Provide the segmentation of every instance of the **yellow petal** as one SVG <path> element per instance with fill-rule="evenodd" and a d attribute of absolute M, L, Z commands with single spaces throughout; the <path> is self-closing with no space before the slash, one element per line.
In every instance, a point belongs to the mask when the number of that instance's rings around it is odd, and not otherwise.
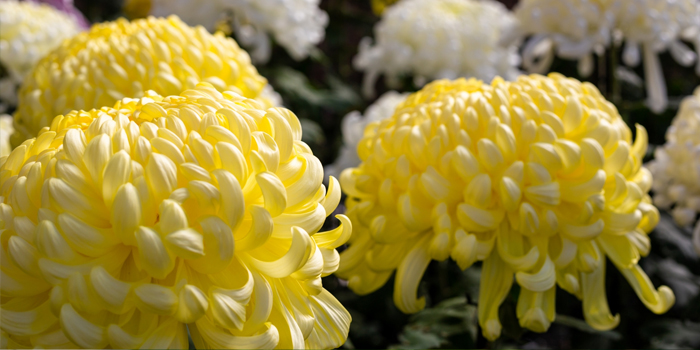
<path fill-rule="evenodd" d="M 263 195 L 265 208 L 274 217 L 279 215 L 287 208 L 287 190 L 277 176 L 270 172 L 264 172 L 256 175 L 256 180 L 259 185 Z"/>
<path fill-rule="evenodd" d="M 672 307 L 675 302 L 675 296 L 672 290 L 666 286 L 662 286 L 655 290 L 650 280 L 644 271 L 636 264 L 631 268 L 618 268 L 628 281 L 640 299 L 648 309 L 657 314 L 662 314 Z"/>
<path fill-rule="evenodd" d="M 262 272 L 266 275 L 275 278 L 283 278 L 288 276 L 303 266 L 307 261 L 312 252 L 313 242 L 306 232 L 296 226 L 292 230 L 292 241 L 289 250 L 281 257 L 272 261 L 263 261 L 251 256 L 247 257 L 254 267 Z"/>
<path fill-rule="evenodd" d="M 142 268 L 156 278 L 163 279 L 171 272 L 175 265 L 175 260 L 171 253 L 166 248 L 164 243 L 157 232 L 148 227 L 140 226 L 135 233 L 136 241 L 136 245 L 138 248 L 138 255 Z"/>
<path fill-rule="evenodd" d="M 203 317 L 209 305 L 208 297 L 196 286 L 187 284 L 183 288 L 179 294 L 179 301 L 176 316 L 179 321 L 183 323 L 191 323 Z"/>
<path fill-rule="evenodd" d="M 62 328 L 67 337 L 74 343 L 84 348 L 104 348 L 107 344 L 107 338 L 105 329 L 90 322 L 77 313 L 70 304 L 64 304 L 61 309 L 60 320 Z"/>
<path fill-rule="evenodd" d="M 500 335 L 502 327 L 498 315 L 498 309 L 510 290 L 513 279 L 513 272 L 505 262 L 501 260 L 498 254 L 491 254 L 484 262 L 482 269 L 482 276 L 480 284 L 479 293 L 480 298 L 478 308 L 478 314 L 479 324 L 482 328 L 483 335 L 489 340 L 496 340 Z"/>
<path fill-rule="evenodd" d="M 428 253 L 428 248 L 429 236 L 426 236 L 418 242 L 402 261 L 397 270 L 393 299 L 397 307 L 404 313 L 414 313 L 422 310 L 425 306 L 425 297 L 417 298 L 416 293 L 417 293 L 418 285 L 431 259 Z"/>
<path fill-rule="evenodd" d="M 619 315 L 612 316 L 609 309 L 605 291 L 605 264 L 601 263 L 591 273 L 581 273 L 581 284 L 583 299 L 583 307 L 584 317 L 587 323 L 597 330 L 609 330 L 615 328 L 619 323 L 620 319 Z"/>

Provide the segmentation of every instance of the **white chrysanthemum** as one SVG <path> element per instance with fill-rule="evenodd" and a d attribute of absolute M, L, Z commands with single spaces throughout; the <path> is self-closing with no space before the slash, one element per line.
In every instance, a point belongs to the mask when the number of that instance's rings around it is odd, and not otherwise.
<path fill-rule="evenodd" d="M 667 106 L 667 94 L 661 65 L 657 54 L 668 49 L 676 61 L 682 65 L 689 66 L 695 62 L 697 55 L 688 48 L 681 40 L 687 40 L 693 42 L 700 53 L 700 3 L 696 0 L 615 0 L 614 5 L 616 24 L 615 37 L 625 41 L 623 60 L 625 64 L 632 66 L 638 65 L 640 61 L 640 45 L 643 53 L 644 67 L 649 107 L 656 113 L 662 112 Z M 700 76 L 700 64 L 696 70 Z"/>
<path fill-rule="evenodd" d="M 641 60 L 640 46 L 643 53 L 648 100 L 648 104 L 652 111 L 659 113 L 667 107 L 666 88 L 660 63 L 657 54 L 668 49 L 674 58 L 682 65 L 688 66 L 696 62 L 696 56 L 681 40 L 691 41 L 700 51 L 700 2 L 695 0 L 522 0 L 514 11 L 521 23 L 521 34 L 532 36 L 525 46 L 523 52 L 523 66 L 530 72 L 542 73 L 548 70 L 555 53 L 562 58 L 579 60 L 579 73 L 585 77 L 593 71 L 593 53 L 601 55 L 613 40 L 617 46 L 625 41 L 623 59 L 625 65 L 636 66 Z M 696 70 L 700 75 L 700 61 Z"/>
<path fill-rule="evenodd" d="M 327 13 L 319 8 L 320 0 L 208 0 L 205 7 L 200 1 L 184 0 L 130 0 L 134 7 L 150 7 L 150 14 L 156 16 L 178 15 L 187 23 L 191 25 L 202 25 L 211 31 L 215 29 L 217 23 L 223 19 L 227 13 L 232 14 L 235 34 L 239 42 L 248 48 L 254 61 L 263 63 L 269 60 L 271 52 L 270 35 L 279 44 L 285 48 L 294 59 L 299 60 L 306 58 L 313 47 L 323 40 L 328 19 Z"/>
<path fill-rule="evenodd" d="M 365 128 L 370 124 L 391 117 L 395 110 L 396 106 L 405 100 L 409 93 L 399 93 L 395 91 L 389 91 L 384 94 L 373 104 L 366 109 L 364 116 L 358 111 L 354 111 L 346 115 L 343 119 L 341 126 L 343 138 L 343 145 L 340 150 L 339 154 L 334 163 L 325 168 L 325 173 L 331 176 L 338 177 L 344 169 L 359 166 L 361 161 L 357 153 L 357 146 L 359 142 L 363 137 Z"/>
<path fill-rule="evenodd" d="M 3 113 L 0 117 L 0 158 L 4 157 L 9 155 L 11 151 L 10 141 L 9 139 L 14 130 L 13 125 L 13 120 L 11 116 Z"/>
<path fill-rule="evenodd" d="M 31 2 L 20 2 L 13 0 L 2 0 L 0 4 L 0 63 L 7 71 L 10 76 L 0 80 L 2 87 L 1 100 L 8 104 L 15 105 L 16 101 L 15 87 L 21 83 L 23 78 L 33 67 L 38 60 L 61 43 L 64 39 L 72 37 L 80 31 L 80 27 L 73 17 L 50 6 Z"/>
<path fill-rule="evenodd" d="M 679 226 L 688 227 L 694 223 L 700 210 L 700 88 L 697 88 L 693 96 L 688 97 L 682 102 L 679 112 L 666 134 L 667 142 L 664 146 L 657 148 L 655 152 L 655 159 L 647 165 L 653 176 L 654 204 L 661 209 L 670 209 L 674 219 Z M 695 232 L 700 235 L 700 227 Z M 695 242 L 700 243 L 700 236 Z"/>
<path fill-rule="evenodd" d="M 14 79 L 20 80 L 34 65 L 40 59 L 49 51 L 60 44 L 62 40 L 71 37 L 80 31 L 76 22 L 69 16 L 47 5 L 28 2 L 19 2 L 11 0 L 0 1 L 0 62 L 9 72 Z"/>
<path fill-rule="evenodd" d="M 553 59 L 555 51 L 558 56 L 568 59 L 579 59 L 579 70 L 582 75 L 586 76 L 591 73 L 593 62 L 592 56 L 593 52 L 602 53 L 610 41 L 610 36 L 614 21 L 612 13 L 599 1 L 577 0 L 522 0 L 514 11 L 520 22 L 520 29 L 524 35 L 533 35 L 526 44 L 523 51 L 523 67 L 531 73 L 546 73 Z"/>
<path fill-rule="evenodd" d="M 385 11 L 381 20 L 375 28 L 375 45 L 368 37 L 360 43 L 359 53 L 354 60 L 355 67 L 366 72 L 363 90 L 368 95 L 373 94 L 373 86 L 379 74 L 385 74 L 390 83 L 402 74 L 412 74 L 419 84 L 428 79 L 444 78 L 473 77 L 488 81 L 498 75 L 510 79 L 519 74 L 515 66 L 520 62 L 515 45 L 503 45 L 503 36 L 515 23 L 515 19 L 503 5 L 495 1 L 459 0 L 402 0 Z"/>

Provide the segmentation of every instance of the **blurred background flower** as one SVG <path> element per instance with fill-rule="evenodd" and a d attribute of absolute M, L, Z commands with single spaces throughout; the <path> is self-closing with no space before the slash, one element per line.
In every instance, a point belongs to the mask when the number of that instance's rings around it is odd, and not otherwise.
<path fill-rule="evenodd" d="M 53 117 L 75 109 L 88 109 L 109 106 L 120 99 L 129 96 L 139 98 L 149 89 L 162 94 L 176 94 L 187 88 L 192 88 L 200 81 L 208 82 L 221 91 L 228 90 L 237 92 L 246 97 L 259 99 L 266 107 L 278 102 L 273 94 L 262 94 L 267 82 L 251 63 L 248 54 L 233 40 L 220 34 L 212 35 L 201 27 L 190 27 L 175 16 L 167 18 L 153 18 L 131 21 L 123 19 L 94 25 L 91 29 L 63 43 L 38 64 L 26 78 L 19 95 L 19 106 L 15 114 L 15 133 L 12 139 L 13 146 L 37 134 L 40 129 L 49 126 Z"/>
<path fill-rule="evenodd" d="M 136 17 L 148 14 L 156 16 L 166 16 L 177 13 L 189 25 L 202 25 L 212 32 L 217 29 L 217 25 L 222 25 L 229 21 L 232 26 L 232 30 L 239 42 L 249 50 L 255 63 L 265 63 L 270 59 L 272 43 L 269 36 L 278 44 L 284 47 L 294 59 L 299 60 L 306 58 L 315 46 L 323 40 L 328 19 L 327 13 L 318 8 L 320 0 L 208 0 L 205 7 L 201 2 L 186 0 L 128 0 L 125 7 L 126 11 Z"/>
<path fill-rule="evenodd" d="M 363 116 L 359 111 L 354 111 L 346 115 L 343 119 L 341 126 L 342 130 L 343 144 L 335 161 L 324 168 L 326 175 L 338 177 L 344 169 L 359 166 L 361 161 L 357 153 L 357 147 L 364 134 L 365 129 L 369 124 L 374 123 L 393 116 L 396 107 L 406 99 L 409 93 L 399 93 L 395 91 L 388 91 L 378 98 L 377 101 L 368 107 Z"/>
<path fill-rule="evenodd" d="M 4 157 L 9 155 L 12 149 L 10 145 L 10 136 L 13 132 L 13 121 L 12 116 L 5 114 L 0 114 L 0 158 Z"/>
<path fill-rule="evenodd" d="M 517 66 L 519 62 L 516 46 L 503 43 L 503 34 L 515 24 L 515 19 L 502 4 L 495 1 L 457 0 L 403 0 L 390 7 L 382 14 L 382 18 L 375 28 L 375 43 L 368 37 L 360 43 L 357 56 L 353 59 L 354 65 L 357 69 L 365 72 L 363 91 L 367 96 L 373 95 L 375 82 L 379 75 L 384 74 L 390 86 L 395 85 L 398 78 L 403 75 L 412 75 L 419 86 L 433 79 L 442 78 L 474 77 L 488 81 L 498 75 L 511 80 L 518 75 Z"/>
<path fill-rule="evenodd" d="M 56 118 L 48 129 L 14 149 L 9 157 L 0 158 L 0 171 L 3 175 L 0 197 L 0 226 L 6 244 L 2 244 L 3 297 L 0 303 L 3 347 L 88 348 L 187 348 L 189 333 L 196 348 L 337 348 L 346 341 L 351 317 L 342 305 L 322 286 L 321 279 L 338 269 L 338 248 L 350 237 L 351 225 L 346 216 L 338 215 L 341 225 L 333 230 L 318 232 L 342 196 L 337 181 L 331 177 L 328 190 L 322 185 L 323 167 L 301 140 L 301 124 L 291 111 L 281 108 L 264 109 L 260 103 L 231 92 L 220 93 L 210 84 L 198 84 L 195 89 L 165 98 L 149 91 L 142 99 L 127 98 L 110 107 L 69 113 Z"/>
<path fill-rule="evenodd" d="M 678 114 L 674 119 L 666 134 L 667 143 L 656 149 L 654 155 L 654 160 L 647 165 L 653 175 L 654 204 L 661 209 L 670 211 L 676 223 L 683 228 L 689 228 L 696 224 L 700 208 L 700 88 L 697 88 L 692 96 L 687 97 L 681 104 Z M 696 227 L 694 241 L 700 253 L 700 246 L 698 246 L 700 227 L 700 221 Z"/>
<path fill-rule="evenodd" d="M 622 61 L 629 66 L 637 66 L 644 59 L 644 77 L 646 81 L 647 104 L 654 113 L 661 113 L 666 109 L 668 101 L 665 81 L 658 54 L 668 50 L 676 61 L 684 66 L 689 66 L 696 62 L 697 55 L 682 42 L 689 41 L 700 53 L 700 3 L 696 0 L 622 0 L 602 1 L 574 0 L 522 0 L 514 11 L 520 22 L 519 34 L 531 36 L 523 48 L 523 67 L 530 72 L 544 73 L 550 68 L 554 54 L 566 59 L 578 60 L 578 69 L 581 76 L 588 77 L 594 70 L 594 53 L 600 57 L 607 50 L 613 50 L 613 54 L 624 43 Z M 699 63 L 696 73 L 700 76 L 700 61 Z"/>
<path fill-rule="evenodd" d="M 63 40 L 72 37 L 82 29 L 84 18 L 62 11 L 69 8 L 68 3 L 60 10 L 38 2 L 22 2 L 11 0 L 2 0 L 0 4 L 0 63 L 5 74 L 0 73 L 0 113 L 17 104 L 16 88 L 39 60 L 50 51 L 59 46 Z"/>

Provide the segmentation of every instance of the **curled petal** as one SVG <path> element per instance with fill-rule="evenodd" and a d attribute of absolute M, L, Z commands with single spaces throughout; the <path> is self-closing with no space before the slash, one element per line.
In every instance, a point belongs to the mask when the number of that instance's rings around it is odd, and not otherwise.
<path fill-rule="evenodd" d="M 298 227 L 293 227 L 291 245 L 288 251 L 281 257 L 276 260 L 270 261 L 266 261 L 260 260 L 252 256 L 247 257 L 254 267 L 269 276 L 275 278 L 283 278 L 288 276 L 303 266 L 307 261 L 315 245 L 307 233 Z"/>
<path fill-rule="evenodd" d="M 484 262 L 482 269 L 482 278 L 479 291 L 480 298 L 478 308 L 478 316 L 479 324 L 482 328 L 482 332 L 485 337 L 490 340 L 494 340 L 499 337 L 502 329 L 498 314 L 498 309 L 508 293 L 511 287 L 513 279 L 513 272 L 507 264 L 500 258 L 498 254 L 491 254 Z"/>
<path fill-rule="evenodd" d="M 418 285 L 431 259 L 428 253 L 428 248 L 429 236 L 427 236 L 419 241 L 407 255 L 398 267 L 396 275 L 396 279 L 393 298 L 395 303 L 400 310 L 405 313 L 414 313 L 422 310 L 425 306 L 425 297 L 417 298 L 416 296 Z"/>
<path fill-rule="evenodd" d="M 581 273 L 581 284 L 583 299 L 583 307 L 584 317 L 587 323 L 597 330 L 609 330 L 616 327 L 619 323 L 620 319 L 619 315 L 612 316 L 610 312 L 605 291 L 605 264 L 603 263 L 598 265 L 591 273 Z"/>
<path fill-rule="evenodd" d="M 345 243 L 350 237 L 352 233 L 352 224 L 349 218 L 344 215 L 340 214 L 335 216 L 341 222 L 339 226 L 332 230 L 317 233 L 312 236 L 317 245 L 321 248 L 334 249 Z"/>
<path fill-rule="evenodd" d="M 675 302 L 675 296 L 672 290 L 666 286 L 662 286 L 655 290 L 652 283 L 644 271 L 636 264 L 630 268 L 622 268 L 618 267 L 633 288 L 640 299 L 648 309 L 657 314 L 665 313 Z"/>
<path fill-rule="evenodd" d="M 519 285 L 524 288 L 534 292 L 543 292 L 553 287 L 556 281 L 555 266 L 551 259 L 547 256 L 540 270 L 534 273 L 527 273 L 522 271 L 516 272 L 516 279 Z"/>

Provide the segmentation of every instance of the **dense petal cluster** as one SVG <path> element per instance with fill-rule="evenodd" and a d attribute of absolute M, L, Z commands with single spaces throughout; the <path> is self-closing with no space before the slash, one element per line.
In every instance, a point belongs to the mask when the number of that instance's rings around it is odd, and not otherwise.
<path fill-rule="evenodd" d="M 271 42 L 269 36 L 273 37 L 277 43 L 285 48 L 294 59 L 299 60 L 306 58 L 313 47 L 323 40 L 328 19 L 327 13 L 319 8 L 320 0 L 209 0 L 206 7 L 197 1 L 187 0 L 131 0 L 133 7 L 147 7 L 151 15 L 164 16 L 175 14 L 191 25 L 202 25 L 213 31 L 219 22 L 227 19 L 227 15 L 231 16 L 234 33 L 243 46 L 249 49 L 253 60 L 257 62 L 267 62 L 271 54 Z"/>
<path fill-rule="evenodd" d="M 516 8 L 515 13 L 520 21 L 521 35 L 533 35 L 523 49 L 523 65 L 528 71 L 540 73 L 547 71 L 553 59 L 554 53 L 563 58 L 579 60 L 579 73 L 586 77 L 593 71 L 593 53 L 601 55 L 611 43 L 618 45 L 624 42 L 623 63 L 632 66 L 638 65 L 643 55 L 649 107 L 656 112 L 662 112 L 667 106 L 666 90 L 661 66 L 657 54 L 668 49 L 677 62 L 687 66 L 695 63 L 697 55 L 680 41 L 685 40 L 692 42 L 700 54 L 700 3 L 695 0 L 536 0 L 522 0 Z M 700 76 L 700 60 L 696 69 Z"/>
<path fill-rule="evenodd" d="M 3 78 L 0 84 L 11 85 L 11 93 L 2 95 L 5 104 L 16 104 L 14 93 L 15 86 L 20 84 L 24 78 L 39 60 L 56 47 L 65 39 L 72 37 L 81 30 L 74 18 L 49 6 L 32 2 L 20 2 L 13 0 L 0 1 L 0 63 L 9 74 L 9 77 Z"/>
<path fill-rule="evenodd" d="M 260 103 L 231 92 L 220 93 L 210 85 L 204 83 L 177 96 L 162 97 L 151 92 L 140 99 L 122 99 L 113 107 L 74 112 L 54 118 L 52 126 L 13 150 L 9 157 L 0 158 L 0 236 L 1 248 L 0 323 L 2 348 L 187 348 L 188 331 L 197 348 L 334 348 L 344 344 L 351 316 L 321 284 L 321 277 L 334 272 L 340 260 L 335 248 L 347 241 L 351 228 L 349 220 L 340 214 L 341 227 L 318 233 L 327 215 L 337 206 L 341 194 L 337 181 L 331 177 L 328 192 L 322 184 L 322 165 L 301 140 L 301 124 L 293 113 L 283 108 L 262 109 Z"/>
<path fill-rule="evenodd" d="M 91 30 L 66 41 L 38 63 L 34 70 L 28 75 L 20 91 L 19 106 L 15 116 L 15 133 L 11 143 L 16 146 L 28 138 L 36 136 L 40 129 L 49 125 L 53 117 L 74 110 L 86 110 L 108 106 L 125 97 L 141 97 L 149 89 L 163 95 L 175 95 L 187 88 L 192 88 L 200 81 L 211 83 L 220 91 L 234 91 L 248 98 L 262 99 L 267 108 L 271 104 L 260 97 L 267 82 L 251 63 L 248 54 L 238 46 L 235 41 L 220 34 L 212 35 L 201 27 L 190 27 L 174 16 L 168 18 L 151 18 L 130 22 L 124 19 L 94 25 Z"/>
<path fill-rule="evenodd" d="M 358 55 L 354 59 L 354 65 L 357 69 L 365 71 L 364 92 L 370 96 L 373 92 L 373 85 L 380 74 L 384 74 L 390 82 L 405 74 L 412 74 L 420 85 L 424 79 L 469 77 L 489 80 L 498 75 L 511 79 L 518 75 L 516 67 L 519 62 L 516 45 L 502 45 L 503 36 L 513 25 L 515 20 L 511 13 L 501 4 L 495 1 L 459 0 L 403 0 L 387 9 L 375 29 L 375 45 L 368 37 L 360 43 Z"/>
<path fill-rule="evenodd" d="M 617 325 L 620 317 L 611 315 L 606 298 L 605 283 L 606 257 L 626 278 L 644 304 L 655 313 L 663 313 L 675 302 L 673 292 L 665 285 L 656 290 L 637 262 L 651 250 L 648 235 L 660 218 L 648 195 L 653 177 L 640 163 L 647 147 L 647 133 L 638 125 L 636 141 L 612 104 L 605 100 L 593 85 L 555 74 L 522 76 L 512 83 L 496 78 L 490 85 L 474 79 L 444 80 L 431 83 L 399 105 L 392 117 L 368 126 L 357 150 L 363 164 L 341 173 L 342 189 L 348 194 L 347 213 L 355 226 L 348 248 L 342 252 L 338 276 L 348 279 L 350 288 L 363 295 L 383 286 L 395 270 L 394 302 L 400 310 L 410 313 L 423 309 L 426 299 L 416 297 L 418 284 L 430 261 L 451 258 L 464 270 L 478 260 L 483 261 L 478 310 L 479 322 L 487 339 L 497 339 L 501 330 L 498 309 L 516 279 L 520 289 L 517 311 L 521 326 L 539 332 L 547 330 L 555 315 L 555 284 L 583 300 L 584 317 L 594 329 L 611 329 Z"/>
<path fill-rule="evenodd" d="M 697 217 L 700 212 L 700 88 L 696 88 L 695 94 L 684 99 L 677 115 L 674 119 L 666 134 L 667 143 L 654 151 L 655 159 L 647 165 L 653 176 L 654 204 L 661 209 L 670 210 L 676 223 L 682 227 L 688 227 L 696 223 Z M 698 252 L 700 252 L 700 222 L 699 220 L 695 231 Z"/>
<path fill-rule="evenodd" d="M 366 109 L 364 116 L 357 111 L 353 111 L 344 117 L 341 125 L 343 140 L 343 144 L 340 150 L 339 154 L 334 163 L 326 167 L 325 171 L 327 175 L 338 176 L 345 168 L 356 167 L 362 162 L 357 153 L 357 146 L 364 135 L 364 130 L 368 124 L 389 118 L 393 115 L 397 105 L 403 102 L 409 94 L 407 93 L 399 93 L 395 91 L 388 91 L 377 99 L 375 102 Z"/>

